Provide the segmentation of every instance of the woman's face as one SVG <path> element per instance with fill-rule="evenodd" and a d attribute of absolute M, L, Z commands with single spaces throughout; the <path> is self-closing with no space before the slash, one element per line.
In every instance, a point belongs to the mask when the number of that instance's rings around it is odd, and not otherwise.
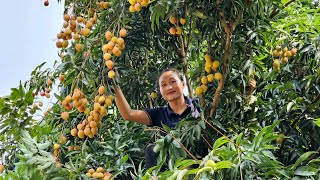
<path fill-rule="evenodd" d="M 160 90 L 162 96 L 166 101 L 170 101 L 175 100 L 181 98 L 181 95 L 183 98 L 183 90 L 185 85 L 183 81 L 182 82 L 178 75 L 178 74 L 173 71 L 166 71 L 168 72 L 164 72 L 159 78 L 159 82 Z"/>

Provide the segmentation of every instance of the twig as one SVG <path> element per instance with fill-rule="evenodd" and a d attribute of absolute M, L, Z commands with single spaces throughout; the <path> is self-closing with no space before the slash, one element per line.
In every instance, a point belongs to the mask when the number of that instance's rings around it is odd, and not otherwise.
<path fill-rule="evenodd" d="M 155 128 L 157 129 L 151 128 L 146 128 L 143 130 L 148 131 L 152 131 L 156 130 L 154 131 L 159 131 L 163 133 L 168 134 L 172 139 L 176 140 L 179 144 L 189 155 L 191 157 L 196 161 L 198 161 L 198 159 L 189 151 L 188 150 L 182 143 L 177 140 L 174 136 L 169 133 L 165 131 L 160 128 Z"/>
<path fill-rule="evenodd" d="M 281 11 L 278 9 L 274 8 L 270 16 L 268 17 L 271 19 L 279 13 Z M 285 8 L 293 2 L 295 2 L 295 0 L 292 0 L 290 1 L 284 5 L 283 4 L 282 9 L 284 9 Z"/>

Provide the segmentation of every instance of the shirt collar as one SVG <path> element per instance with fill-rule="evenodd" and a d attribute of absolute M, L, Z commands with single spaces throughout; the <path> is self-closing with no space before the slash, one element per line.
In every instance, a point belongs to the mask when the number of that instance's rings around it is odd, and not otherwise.
<path fill-rule="evenodd" d="M 192 99 L 188 98 L 190 97 L 184 96 L 185 101 L 186 99 L 187 104 L 187 108 L 186 109 L 190 108 L 190 106 L 192 110 L 194 106 L 192 102 Z M 169 116 L 169 117 L 173 115 L 177 115 L 176 114 L 171 108 L 168 102 L 167 106 L 166 110 L 167 108 L 167 112 Z"/>

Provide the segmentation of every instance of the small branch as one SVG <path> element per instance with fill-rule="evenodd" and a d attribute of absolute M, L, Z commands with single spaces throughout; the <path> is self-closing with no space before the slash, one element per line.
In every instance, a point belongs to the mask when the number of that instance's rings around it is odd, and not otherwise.
<path fill-rule="evenodd" d="M 182 60 L 183 66 L 183 70 L 186 80 L 186 84 L 188 89 L 189 97 L 192 98 L 192 92 L 191 88 L 189 75 L 188 68 L 187 60 L 186 56 L 185 43 L 183 38 L 182 35 L 179 35 L 179 37 L 181 45 L 181 50 Z"/>
<path fill-rule="evenodd" d="M 313 159 L 317 158 L 319 156 L 320 152 L 320 146 L 317 151 L 317 153 L 315 153 L 308 158 L 307 160 L 302 163 L 302 166 L 304 166 Z"/>
<path fill-rule="evenodd" d="M 191 157 L 196 161 L 198 161 L 198 159 L 189 151 L 188 150 L 185 146 L 172 135 L 169 133 L 165 131 L 160 128 L 152 129 L 154 128 L 146 128 L 143 130 L 148 131 L 152 131 L 156 130 L 154 131 L 159 131 L 163 133 L 168 134 L 172 139 L 176 140 L 179 144 L 189 155 Z"/>
<path fill-rule="evenodd" d="M 219 84 L 215 92 L 213 101 L 211 111 L 210 109 L 210 113 L 209 117 L 213 117 L 215 114 L 218 106 L 219 98 L 220 95 L 223 89 L 225 80 L 224 81 L 224 76 L 222 76 L 219 82 Z"/>
<path fill-rule="evenodd" d="M 236 27 L 239 22 L 241 17 L 242 17 L 243 13 L 243 9 L 242 9 L 237 16 L 235 20 L 230 23 L 230 27 L 232 32 L 234 31 Z"/>
<path fill-rule="evenodd" d="M 279 13 L 281 11 L 278 9 L 274 8 L 270 16 L 268 17 L 271 19 Z M 290 5 L 291 3 L 296 1 L 297 0 L 292 0 L 290 1 L 284 5 L 282 6 L 282 10 L 283 9 Z"/>
<path fill-rule="evenodd" d="M 206 143 L 208 147 L 212 150 L 213 148 L 208 141 L 202 134 L 201 136 Z"/>
<path fill-rule="evenodd" d="M 210 123 L 204 118 L 203 119 L 206 123 L 206 124 L 210 126 L 208 127 L 210 127 L 224 137 L 228 140 L 238 148 L 240 149 L 240 146 L 232 141 L 232 140 L 225 135 L 220 131 L 217 129 Z"/>

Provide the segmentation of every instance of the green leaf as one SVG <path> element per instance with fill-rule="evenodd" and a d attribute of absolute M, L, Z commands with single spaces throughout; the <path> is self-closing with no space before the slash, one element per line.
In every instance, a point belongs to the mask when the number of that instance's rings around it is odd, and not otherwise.
<path fill-rule="evenodd" d="M 300 156 L 295 163 L 292 168 L 293 169 L 295 169 L 304 161 L 311 155 L 318 152 L 314 151 L 310 151 L 308 152 L 307 152 Z"/>
<path fill-rule="evenodd" d="M 313 121 L 319 128 L 320 126 L 320 118 L 318 118 Z"/>
<path fill-rule="evenodd" d="M 224 144 L 228 143 L 230 141 L 227 139 L 223 136 L 223 137 L 218 138 L 213 145 L 213 150 L 217 150 L 218 148 Z"/>
<path fill-rule="evenodd" d="M 302 166 L 298 168 L 297 168 L 294 173 L 296 175 L 304 176 L 308 176 L 317 175 L 315 174 L 319 171 L 317 169 L 309 166 Z"/>
<path fill-rule="evenodd" d="M 231 168 L 233 164 L 232 162 L 228 161 L 219 161 L 221 162 L 217 162 L 216 165 L 216 170 L 228 168 Z"/>

